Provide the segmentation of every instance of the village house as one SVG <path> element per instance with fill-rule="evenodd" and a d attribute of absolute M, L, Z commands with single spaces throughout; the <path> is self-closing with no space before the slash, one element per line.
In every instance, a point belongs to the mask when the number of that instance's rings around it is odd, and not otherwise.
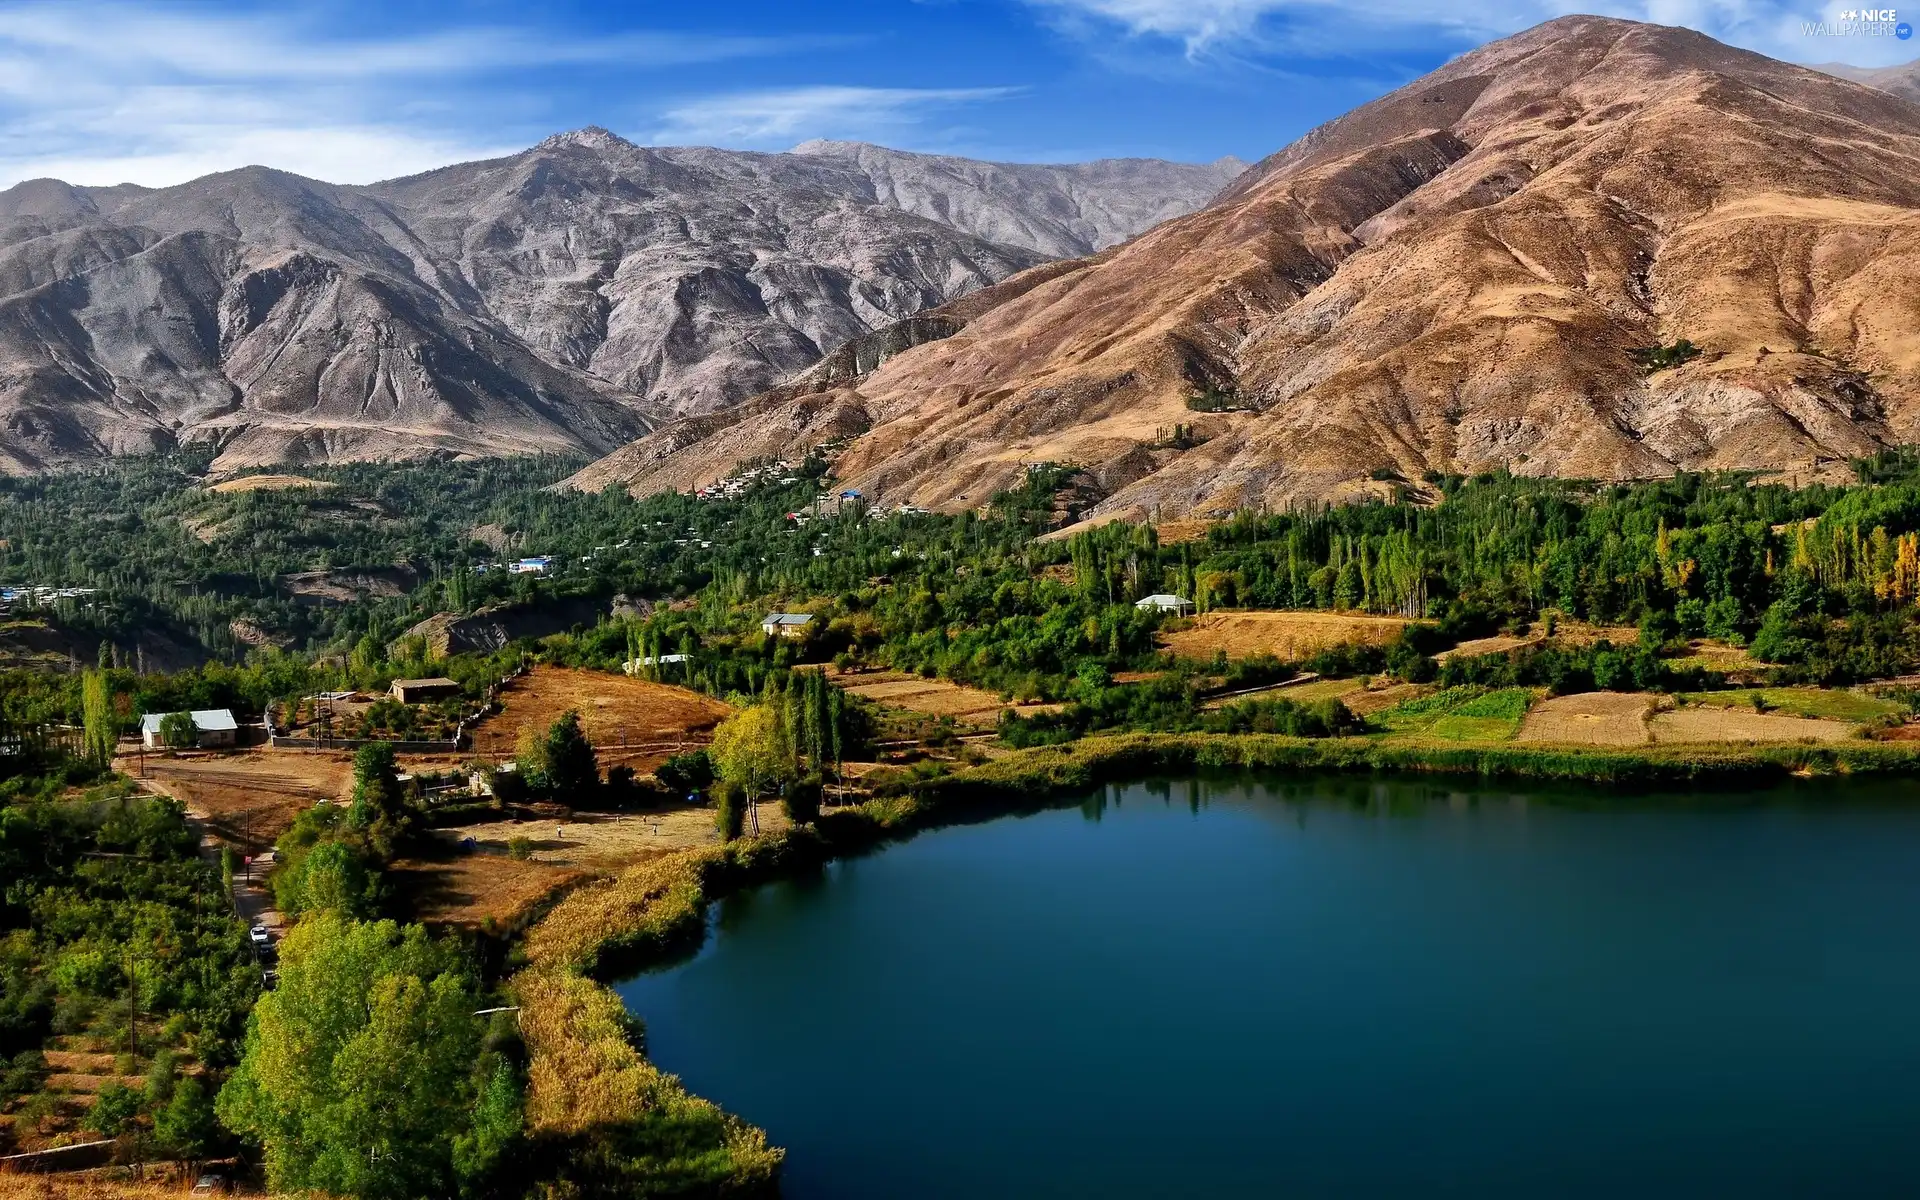
<path fill-rule="evenodd" d="M 764 635 L 770 637 L 776 636 L 796 639 L 805 637 L 809 631 L 813 618 L 812 614 L 790 613 L 772 613 L 763 619 L 761 626 Z"/>
<path fill-rule="evenodd" d="M 186 714 L 191 717 L 197 733 L 196 745 L 200 748 L 231 748 L 237 744 L 238 732 L 237 722 L 230 709 L 196 710 Z M 162 731 L 163 724 L 174 713 L 151 713 L 142 716 L 141 729 L 143 744 L 148 749 L 167 749 Z"/>
<path fill-rule="evenodd" d="M 1195 607 L 1191 601 L 1176 595 L 1162 593 L 1147 596 L 1137 601 L 1136 608 L 1142 611 L 1154 611 L 1176 615 L 1191 615 Z"/>
<path fill-rule="evenodd" d="M 404 704 L 413 704 L 454 697 L 461 695 L 461 684 L 444 676 L 414 679 L 395 679 L 389 689 L 392 698 Z"/>

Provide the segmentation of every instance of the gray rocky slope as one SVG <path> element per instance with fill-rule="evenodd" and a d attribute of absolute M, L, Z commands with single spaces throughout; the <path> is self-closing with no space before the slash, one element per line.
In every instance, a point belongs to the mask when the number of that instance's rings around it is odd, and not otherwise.
<path fill-rule="evenodd" d="M 811 143 L 787 154 L 636 146 L 600 129 L 558 135 L 521 154 L 362 187 L 337 186 L 255 166 L 168 188 L 81 188 L 39 179 L 0 192 L 0 471 L 34 471 L 188 443 L 216 443 L 219 468 L 436 453 L 607 452 L 670 416 L 710 412 L 769 387 L 856 337 L 1045 261 L 1100 249 L 1204 203 L 1242 168 L 1231 159 L 1204 166 L 1126 159 L 1068 166 L 990 164 L 844 143 Z"/>

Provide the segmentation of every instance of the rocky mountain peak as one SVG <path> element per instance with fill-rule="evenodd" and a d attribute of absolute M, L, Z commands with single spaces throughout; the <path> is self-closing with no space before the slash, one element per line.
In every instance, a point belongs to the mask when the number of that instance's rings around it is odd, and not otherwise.
<path fill-rule="evenodd" d="M 841 443 L 837 474 L 878 502 L 958 509 L 1020 481 L 1030 461 L 1077 462 L 1107 495 L 1095 515 L 1168 515 L 1392 495 L 1434 473 L 1495 471 L 1628 480 L 1695 468 L 1813 473 L 1920 435 L 1920 258 L 1920 106 L 1682 29 L 1574 15 L 1486 45 L 1309 133 L 1240 175 L 1206 207 L 1092 257 L 1050 264 L 920 316 L 909 348 L 861 357 L 858 370 L 763 394 L 711 428 L 670 425 L 582 474 L 597 487 L 617 479 L 642 492 L 722 478 L 744 457 Z"/>
<path fill-rule="evenodd" d="M 575 130 L 554 134 L 538 143 L 532 150 L 539 151 L 551 151 L 576 148 L 598 151 L 638 148 L 635 144 L 604 128 L 596 125 L 590 125 Z"/>
<path fill-rule="evenodd" d="M 1218 169 L 1150 161 L 1085 179 L 1069 168 L 997 166 L 860 148 L 873 170 L 850 161 L 684 147 L 643 148 L 595 125 L 553 136 L 526 152 L 354 188 L 252 166 L 165 188 L 83 188 L 37 179 L 0 194 L 0 470 L 29 471 L 201 441 L 220 445 L 220 466 L 425 454 L 607 453 L 669 416 L 720 409 L 808 367 L 836 348 L 1057 256 L 1137 233 L 1164 216 L 1191 211 L 1219 189 Z"/>

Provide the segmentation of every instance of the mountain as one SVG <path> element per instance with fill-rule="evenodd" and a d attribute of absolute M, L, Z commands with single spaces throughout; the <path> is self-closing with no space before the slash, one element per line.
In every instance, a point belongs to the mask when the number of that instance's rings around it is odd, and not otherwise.
<path fill-rule="evenodd" d="M 1205 203 L 1240 167 L 1118 160 L 1067 167 L 991 164 L 849 144 L 813 144 L 787 155 L 639 146 L 592 127 L 552 138 L 521 154 L 362 187 L 337 186 L 255 166 L 168 188 L 83 188 L 37 179 L 0 192 L 0 469 L 21 472 L 199 442 L 220 447 L 216 467 L 441 453 L 474 456 L 541 451 L 606 453 L 674 415 L 718 409 L 784 379 L 845 342 L 1045 261 L 1106 245 Z"/>
<path fill-rule="evenodd" d="M 1106 494 L 1095 515 L 1209 513 L 1241 506 L 1376 494 L 1431 472 L 1512 471 L 1616 479 L 1665 475 L 1679 468 L 1808 469 L 1920 434 L 1920 107 L 1875 90 L 1725 46 L 1691 31 L 1592 17 L 1566 17 L 1489 45 L 1314 131 L 1247 171 L 1208 207 L 1089 257 L 1041 268 L 919 317 L 893 340 L 913 347 L 757 396 L 717 429 L 669 425 L 580 474 L 577 486 L 683 487 L 728 473 L 743 453 L 841 439 L 837 475 L 881 502 L 964 508 L 1021 479 L 1027 462 L 1078 463 Z"/>
<path fill-rule="evenodd" d="M 1821 64 L 1814 69 L 1861 83 L 1912 101 L 1920 102 L 1920 59 L 1906 64 L 1882 68 L 1863 68 L 1840 64 Z"/>

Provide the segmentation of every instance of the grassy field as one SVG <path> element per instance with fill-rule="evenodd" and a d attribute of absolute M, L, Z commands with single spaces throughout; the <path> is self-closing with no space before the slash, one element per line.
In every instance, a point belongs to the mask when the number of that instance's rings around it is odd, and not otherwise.
<path fill-rule="evenodd" d="M 1376 714 L 1372 720 L 1388 731 L 1390 740 L 1411 741 L 1426 739 L 1458 743 L 1490 743 L 1510 740 L 1519 729 L 1534 696 L 1530 689 L 1516 688 L 1493 690 L 1470 686 L 1452 688 L 1409 699 Z"/>
<path fill-rule="evenodd" d="M 1682 705 L 1718 708 L 1744 708 L 1756 712 L 1776 712 L 1794 717 L 1864 723 L 1898 713 L 1901 707 L 1894 702 L 1856 691 L 1807 687 L 1787 687 L 1679 694 L 1676 698 Z M 1756 697 L 1761 702 L 1757 708 L 1754 703 Z"/>

